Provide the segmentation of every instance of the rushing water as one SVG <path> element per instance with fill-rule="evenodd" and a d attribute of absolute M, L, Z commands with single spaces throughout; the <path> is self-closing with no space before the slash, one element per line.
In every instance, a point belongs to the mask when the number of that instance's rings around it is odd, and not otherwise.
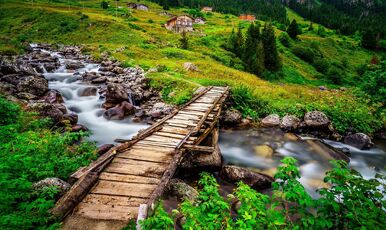
<path fill-rule="evenodd" d="M 222 153 L 226 162 L 231 164 L 249 167 L 255 170 L 271 175 L 273 175 L 282 158 L 286 156 L 291 156 L 297 159 L 300 167 L 301 178 L 300 182 L 304 185 L 306 189 L 313 197 L 317 197 L 316 189 L 325 186 L 323 180 L 326 171 L 331 168 L 329 161 L 331 157 L 326 157 L 327 155 L 309 141 L 296 140 L 289 135 L 278 129 L 256 129 L 258 130 L 224 131 L 221 132 L 219 142 Z M 326 140 L 323 141 L 329 145 L 338 148 L 345 148 L 350 150 L 350 166 L 361 173 L 366 178 L 373 178 L 377 172 L 385 174 L 384 168 L 386 161 L 386 150 L 385 146 L 381 144 L 370 150 L 360 150 L 342 143 Z M 274 151 L 272 157 L 266 156 L 256 153 L 256 146 L 269 145 Z"/>
<path fill-rule="evenodd" d="M 103 117 L 103 110 L 101 107 L 104 100 L 98 94 L 94 96 L 81 96 L 84 89 L 91 86 L 81 81 L 80 74 L 88 72 L 98 72 L 99 64 L 85 63 L 85 67 L 74 71 L 70 71 L 65 68 L 65 63 L 70 62 L 75 60 L 66 59 L 58 53 L 54 52 L 50 52 L 51 55 L 58 57 L 61 65 L 54 73 L 45 73 L 44 76 L 49 82 L 49 88 L 54 89 L 59 91 L 63 97 L 66 106 L 69 111 L 78 115 L 78 123 L 86 126 L 92 133 L 89 139 L 99 144 L 113 143 L 116 138 L 126 139 L 136 134 L 139 130 L 147 127 L 146 125 L 139 123 L 133 123 L 130 118 L 119 121 L 112 121 L 108 120 Z M 50 51 L 41 50 L 45 53 Z M 77 71 L 79 74 L 75 75 Z"/>

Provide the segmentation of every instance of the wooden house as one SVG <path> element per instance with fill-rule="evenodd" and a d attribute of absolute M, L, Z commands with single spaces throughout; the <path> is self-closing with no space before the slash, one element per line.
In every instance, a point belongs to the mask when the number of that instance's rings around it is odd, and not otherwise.
<path fill-rule="evenodd" d="M 213 12 L 213 7 L 207 6 L 203 6 L 205 7 L 202 7 L 201 11 L 204 12 Z"/>
<path fill-rule="evenodd" d="M 132 9 L 141 10 L 148 11 L 149 9 L 149 7 L 143 4 L 129 3 L 128 2 L 127 7 Z"/>
<path fill-rule="evenodd" d="M 189 32 L 193 31 L 193 28 L 194 18 L 191 17 L 187 15 L 184 15 L 180 16 L 176 16 L 172 18 L 166 22 L 165 27 L 169 30 L 179 33 L 184 32 L 182 31 Z"/>
<path fill-rule="evenodd" d="M 195 24 L 205 24 L 206 22 L 204 18 L 198 17 L 199 18 L 195 18 L 194 21 Z"/>
<path fill-rule="evenodd" d="M 251 21 L 255 21 L 256 19 L 255 15 L 247 14 L 243 14 L 239 16 L 239 19 L 242 20 Z"/>

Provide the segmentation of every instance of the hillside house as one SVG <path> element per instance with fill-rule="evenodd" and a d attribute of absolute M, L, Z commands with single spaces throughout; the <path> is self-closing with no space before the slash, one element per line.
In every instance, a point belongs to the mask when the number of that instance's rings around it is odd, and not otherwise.
<path fill-rule="evenodd" d="M 213 7 L 205 6 L 203 7 L 202 7 L 201 11 L 203 12 L 207 12 L 205 13 L 209 12 L 213 12 Z"/>
<path fill-rule="evenodd" d="M 194 21 L 195 24 L 205 24 L 206 22 L 204 18 L 198 17 L 199 18 L 195 18 Z"/>
<path fill-rule="evenodd" d="M 191 17 L 187 15 L 184 15 L 180 16 L 176 16 L 172 18 L 166 22 L 165 27 L 169 30 L 179 33 L 184 32 L 182 31 L 189 32 L 193 31 L 193 28 L 194 18 Z"/>
<path fill-rule="evenodd" d="M 247 14 L 243 14 L 239 16 L 239 19 L 242 20 L 251 21 L 255 21 L 256 19 L 255 15 Z"/>
<path fill-rule="evenodd" d="M 148 11 L 149 9 L 149 7 L 143 4 L 129 3 L 128 2 L 127 7 L 132 9 L 141 10 Z"/>

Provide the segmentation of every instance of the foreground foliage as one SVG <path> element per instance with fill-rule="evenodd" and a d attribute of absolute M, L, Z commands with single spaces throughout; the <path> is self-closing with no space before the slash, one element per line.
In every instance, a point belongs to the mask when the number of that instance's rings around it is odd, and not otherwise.
<path fill-rule="evenodd" d="M 334 161 L 332 170 L 326 173 L 325 180 L 331 187 L 319 190 L 320 198 L 315 200 L 310 197 L 298 180 L 300 174 L 294 158 L 289 157 L 284 159 L 275 176 L 276 182 L 273 183 L 273 192 L 271 196 L 260 193 L 241 182 L 235 190 L 227 199 L 219 195 L 216 179 L 208 173 L 202 173 L 199 183 L 200 188 L 198 200 L 193 203 L 187 200 L 182 203 L 174 212 L 173 217 L 169 217 L 162 208 L 162 206 L 158 206 L 154 215 L 143 222 L 144 229 L 173 229 L 173 219 L 180 221 L 183 214 L 182 229 L 382 229 L 386 227 L 385 220 L 386 216 L 385 209 L 386 205 L 384 197 L 386 185 L 384 176 L 378 175 L 373 179 L 367 180 L 354 170 L 348 168 L 347 162 L 339 161 Z"/>
<path fill-rule="evenodd" d="M 54 219 L 50 217 L 48 210 L 54 205 L 58 191 L 54 188 L 47 188 L 46 190 L 39 192 L 34 191 L 31 187 L 33 183 L 48 177 L 56 177 L 66 180 L 70 174 L 80 167 L 88 164 L 90 160 L 94 157 L 94 146 L 87 142 L 75 144 L 85 134 L 71 133 L 60 133 L 50 130 L 50 120 L 38 119 L 32 114 L 23 112 L 18 105 L 11 103 L 0 97 L 0 140 L 1 138 L 0 150 L 0 229 L 41 229 L 54 228 L 59 226 Z"/>

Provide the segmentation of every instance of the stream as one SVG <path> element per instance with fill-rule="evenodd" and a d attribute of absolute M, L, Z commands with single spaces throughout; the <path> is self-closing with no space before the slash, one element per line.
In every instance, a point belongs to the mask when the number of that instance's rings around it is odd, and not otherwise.
<path fill-rule="evenodd" d="M 297 140 L 291 135 L 285 133 L 279 129 L 262 129 L 238 130 L 221 130 L 219 144 L 226 163 L 250 168 L 256 171 L 264 173 L 272 176 L 275 172 L 277 167 L 285 156 L 291 156 L 297 159 L 300 167 L 301 177 L 300 181 L 312 197 L 318 197 L 316 189 L 325 186 L 323 182 L 324 174 L 331 166 L 328 159 L 320 150 L 316 151 L 312 145 L 307 141 Z M 65 64 L 76 60 L 67 59 L 59 53 L 41 49 L 42 52 L 47 52 L 54 56 L 58 57 L 61 66 L 55 72 L 51 73 L 45 72 L 44 75 L 49 82 L 49 88 L 54 89 L 59 91 L 63 97 L 65 105 L 69 111 L 78 115 L 78 123 L 86 126 L 92 132 L 88 139 L 95 142 L 99 145 L 113 143 L 116 138 L 127 139 L 136 134 L 139 130 L 147 127 L 148 125 L 141 123 L 136 123 L 132 122 L 130 117 L 120 121 L 104 119 L 102 105 L 104 99 L 100 97 L 98 93 L 94 96 L 81 96 L 83 91 L 92 85 L 82 82 L 80 75 L 86 72 L 98 72 L 100 67 L 98 64 L 88 63 L 83 63 L 85 67 L 75 70 L 67 70 Z M 377 173 L 385 174 L 386 152 L 386 145 L 385 141 L 376 142 L 376 147 L 369 150 L 360 150 L 345 144 L 328 140 L 324 140 L 326 144 L 339 149 L 343 148 L 350 151 L 350 166 L 358 171 L 366 178 L 372 178 Z"/>

